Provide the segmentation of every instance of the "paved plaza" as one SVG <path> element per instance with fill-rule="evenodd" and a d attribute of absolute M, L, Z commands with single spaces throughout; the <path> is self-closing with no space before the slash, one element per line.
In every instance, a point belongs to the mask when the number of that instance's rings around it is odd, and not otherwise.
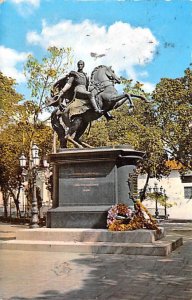
<path fill-rule="evenodd" d="M 175 224 L 167 229 L 184 238 L 184 245 L 180 247 L 167 257 L 147 256 L 109 255 L 85 255 L 74 253 L 51 252 L 0 250 L 0 300 L 6 300 L 10 299 L 15 300 L 39 299 L 58 300 L 74 300 L 78 299 L 87 300 L 97 299 L 108 300 L 149 300 L 192 300 L 192 224 Z M 19 227 L 0 225 L 0 232 L 4 231 L 17 230 Z"/>

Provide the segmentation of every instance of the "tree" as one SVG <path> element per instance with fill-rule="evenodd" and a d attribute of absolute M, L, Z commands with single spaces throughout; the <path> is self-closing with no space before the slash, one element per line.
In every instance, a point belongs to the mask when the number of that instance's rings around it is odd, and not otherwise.
<path fill-rule="evenodd" d="M 191 120 L 192 112 L 192 70 L 188 67 L 184 72 L 184 77 L 174 79 L 164 78 L 158 83 L 155 90 L 153 94 L 154 104 L 155 104 L 154 109 L 155 110 L 154 115 L 157 123 L 162 133 L 162 140 L 167 153 L 170 159 L 173 159 L 181 163 L 184 169 L 192 169 L 192 131 L 190 126 L 192 119 Z"/>
<path fill-rule="evenodd" d="M 28 59 L 24 67 L 24 73 L 27 79 L 27 85 L 31 93 L 31 100 L 35 108 L 34 110 L 33 119 L 32 121 L 35 129 L 38 123 L 42 123 L 40 120 L 40 115 L 46 106 L 46 100 L 48 95 L 50 95 L 50 92 L 53 85 L 59 78 L 65 74 L 69 67 L 72 62 L 71 48 L 65 48 L 49 47 L 45 56 L 42 58 L 41 62 L 37 60 L 34 56 L 30 55 L 29 54 Z M 31 147 L 33 142 L 33 133 L 31 136 Z"/>
<path fill-rule="evenodd" d="M 15 82 L 10 78 L 8 78 L 1 73 L 1 79 L 0 83 L 1 87 L 1 96 L 0 100 L 1 106 L 0 115 L 1 113 L 0 147 L 1 151 L 0 162 L 0 184 L 3 195 L 5 217 L 7 214 L 7 202 L 10 194 L 13 198 L 17 209 L 18 214 L 20 214 L 19 207 L 19 196 L 21 185 L 21 172 L 18 159 L 23 151 L 28 155 L 30 151 L 32 137 L 38 142 L 42 151 L 42 155 L 51 150 L 52 144 L 51 142 L 52 132 L 51 128 L 40 122 L 35 124 L 31 123 L 31 118 L 36 110 L 37 104 L 26 100 L 23 105 L 20 101 L 23 100 L 22 96 L 16 92 L 14 86 Z"/>
<path fill-rule="evenodd" d="M 9 77 L 5 76 L 4 76 L 2 72 L 0 72 L 0 125 L 1 131 L 9 122 L 15 123 L 17 120 L 17 106 L 19 102 L 23 100 L 23 96 L 15 91 L 15 85 L 16 84 L 15 80 Z"/>
<path fill-rule="evenodd" d="M 46 98 L 50 93 L 50 91 L 55 81 L 65 74 L 68 68 L 72 62 L 71 52 L 71 48 L 65 48 L 49 47 L 47 50 L 47 54 L 42 59 L 40 63 L 34 56 L 30 55 L 29 54 L 28 59 L 24 67 L 24 73 L 27 79 L 27 85 L 31 92 L 31 100 L 37 104 L 37 109 L 34 116 L 34 123 L 38 118 L 39 114 L 42 110 L 42 109 L 45 104 Z"/>
<path fill-rule="evenodd" d="M 9 153 L 8 147 L 5 141 L 10 141 L 11 135 L 5 137 L 5 131 L 9 132 L 9 126 L 14 126 L 18 120 L 17 116 L 18 110 L 18 102 L 23 99 L 22 95 L 18 94 L 15 89 L 15 80 L 9 77 L 5 76 L 0 71 L 0 129 L 1 127 L 0 134 L 0 147 L 1 151 L 0 162 L 0 185 L 3 196 L 4 206 L 5 210 L 4 211 L 6 217 L 7 215 L 7 205 L 10 193 L 13 191 L 10 187 L 8 183 L 10 179 L 10 174 L 14 181 L 13 187 L 18 179 L 17 177 L 18 173 L 16 170 L 19 166 L 14 164 L 14 160 L 11 152 Z M 16 196 L 14 200 L 18 209 L 18 197 Z M 17 151 L 12 145 L 12 152 Z M 15 170 L 12 169 L 11 165 L 15 165 Z"/>
<path fill-rule="evenodd" d="M 41 148 L 42 157 L 46 153 L 51 151 L 52 143 L 51 144 L 52 131 L 50 127 L 43 124 L 35 130 L 35 134 L 33 126 L 29 123 L 24 123 L 18 122 L 18 124 L 10 124 L 0 133 L 1 139 L 0 148 L 1 146 L 0 168 L 1 172 L 0 177 L 0 183 L 1 189 L 3 193 L 4 199 L 7 199 L 7 195 L 11 195 L 13 197 L 17 210 L 17 211 L 20 216 L 19 205 L 19 195 L 21 187 L 22 178 L 21 174 L 21 170 L 19 166 L 19 158 L 22 152 L 29 153 L 31 143 L 30 136 L 31 130 L 33 133 L 33 137 Z M 5 212 L 6 215 L 6 209 Z"/>

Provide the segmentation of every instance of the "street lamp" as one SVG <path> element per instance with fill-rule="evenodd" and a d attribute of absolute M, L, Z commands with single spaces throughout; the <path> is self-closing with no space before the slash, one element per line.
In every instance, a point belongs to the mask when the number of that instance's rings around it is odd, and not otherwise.
<path fill-rule="evenodd" d="M 158 196 L 164 195 L 163 194 L 163 189 L 162 185 L 159 189 L 157 183 L 154 183 L 153 192 L 154 192 L 155 200 L 155 216 L 157 219 L 159 215 L 158 206 Z M 166 209 L 166 205 L 165 203 L 165 207 Z"/>
<path fill-rule="evenodd" d="M 32 202 L 31 217 L 30 228 L 39 228 L 38 222 L 39 224 L 38 211 L 38 207 L 36 193 L 36 184 L 37 168 L 39 165 L 40 160 L 39 155 L 39 148 L 35 144 L 32 146 L 31 153 L 32 158 L 29 162 L 29 178 L 31 179 L 32 183 Z M 20 165 L 24 171 L 25 167 L 26 169 L 27 160 L 24 154 L 23 153 L 19 159 L 20 163 Z"/>
<path fill-rule="evenodd" d="M 21 157 L 19 159 L 20 165 L 22 169 L 26 167 L 27 159 L 23 153 L 22 153 Z"/>
<path fill-rule="evenodd" d="M 164 196 L 164 205 L 165 215 L 165 219 L 168 219 L 169 214 L 168 216 L 167 213 L 167 199 L 166 190 L 165 189 L 163 190 Z"/>
<path fill-rule="evenodd" d="M 155 216 L 157 219 L 159 215 L 158 206 L 158 190 L 157 183 L 154 183 L 154 188 L 153 189 L 155 196 Z"/>
<path fill-rule="evenodd" d="M 39 149 L 35 143 L 32 147 L 31 151 L 32 153 L 32 166 L 34 167 L 38 167 L 40 162 L 39 153 Z"/>

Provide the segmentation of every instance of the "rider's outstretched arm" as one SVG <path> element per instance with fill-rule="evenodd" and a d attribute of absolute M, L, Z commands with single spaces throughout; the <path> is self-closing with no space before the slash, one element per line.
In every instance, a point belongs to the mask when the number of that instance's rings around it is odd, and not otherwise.
<path fill-rule="evenodd" d="M 73 83 L 74 79 L 74 77 L 72 76 L 70 76 L 68 81 L 64 86 L 59 93 L 58 98 L 60 98 L 66 91 L 70 89 Z"/>
<path fill-rule="evenodd" d="M 65 85 L 61 90 L 59 94 L 59 96 L 66 92 L 71 86 L 73 84 L 69 83 L 66 83 Z"/>

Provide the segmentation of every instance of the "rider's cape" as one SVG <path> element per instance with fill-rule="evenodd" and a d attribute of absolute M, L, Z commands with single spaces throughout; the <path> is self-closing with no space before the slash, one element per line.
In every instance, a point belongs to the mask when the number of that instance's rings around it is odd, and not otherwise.
<path fill-rule="evenodd" d="M 64 77 L 58 80 L 53 86 L 51 90 L 51 97 L 53 98 L 58 95 L 61 90 L 65 85 L 68 82 L 69 78 L 72 74 L 72 72 L 71 72 Z M 63 97 L 69 101 L 67 102 L 71 102 L 73 100 L 74 96 L 74 88 L 73 83 L 72 85 L 69 90 L 68 90 L 64 93 Z"/>
<path fill-rule="evenodd" d="M 77 99 L 75 93 L 75 86 L 72 82 L 72 85 L 69 90 L 68 90 L 63 94 L 62 98 L 66 100 L 67 106 L 65 110 L 69 115 L 69 118 L 73 117 L 72 116 L 81 114 L 90 109 L 90 102 L 84 99 Z M 69 80 L 70 76 L 71 77 L 79 76 L 77 72 L 76 71 L 72 71 L 64 77 L 58 80 L 53 86 L 51 90 L 51 97 L 56 99 L 54 100 L 56 101 L 52 102 L 52 106 L 58 106 L 59 104 L 58 99 L 57 101 L 57 96 L 61 90 Z M 87 83 L 88 85 L 88 80 Z"/>

